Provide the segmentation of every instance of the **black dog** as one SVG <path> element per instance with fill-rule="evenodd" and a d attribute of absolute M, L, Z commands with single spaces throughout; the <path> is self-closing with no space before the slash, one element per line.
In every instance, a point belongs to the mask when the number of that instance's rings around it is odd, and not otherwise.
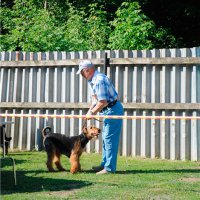
<path fill-rule="evenodd" d="M 3 148 L 3 144 L 4 144 L 6 156 L 8 153 L 8 148 L 9 144 L 12 139 L 12 137 L 7 137 L 6 134 L 3 129 L 5 129 L 5 125 L 1 125 L 3 126 L 0 126 L 0 143 L 2 148 Z M 4 132 L 5 139 L 3 142 L 3 134 Z"/>
<path fill-rule="evenodd" d="M 87 127 L 83 128 L 83 133 L 77 136 L 68 137 L 59 133 L 51 133 L 51 128 L 47 127 L 42 130 L 43 140 L 44 145 L 47 153 L 47 161 L 46 166 L 47 164 L 48 171 L 54 172 L 53 164 L 55 164 L 59 171 L 65 171 L 65 170 L 62 166 L 60 160 L 61 154 L 63 154 L 70 158 L 71 167 L 70 170 L 71 173 L 75 173 L 81 170 L 80 163 L 80 157 L 87 143 L 93 138 L 97 138 L 100 132 L 100 129 L 93 126 L 89 126 L 91 127 Z"/>

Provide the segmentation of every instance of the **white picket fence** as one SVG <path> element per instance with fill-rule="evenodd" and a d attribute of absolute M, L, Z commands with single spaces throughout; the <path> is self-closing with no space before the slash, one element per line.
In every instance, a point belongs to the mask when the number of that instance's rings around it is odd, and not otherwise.
<path fill-rule="evenodd" d="M 0 70 L 0 113 L 41 114 L 62 114 L 67 115 L 71 114 L 82 115 L 86 113 L 89 106 L 89 93 L 86 81 L 80 76 L 76 75 L 78 68 L 78 63 L 83 59 L 91 59 L 97 67 L 98 70 L 103 71 L 104 57 L 105 52 L 110 60 L 110 65 L 107 70 L 109 76 L 113 82 L 119 94 L 119 98 L 123 104 L 125 109 L 125 116 L 172 116 L 173 118 L 167 120 L 147 119 L 127 119 L 123 120 L 123 127 L 119 152 L 122 155 L 169 159 L 174 160 L 200 160 L 200 120 L 195 119 L 189 120 L 179 120 L 175 119 L 176 116 L 200 116 L 200 47 L 184 49 L 160 49 L 136 51 L 120 51 L 56 52 L 35 53 L 25 52 L 0 52 L 1 65 Z M 42 149 L 41 129 L 47 125 L 52 126 L 54 131 L 71 136 L 79 134 L 82 127 L 82 119 L 35 118 L 0 117 L 0 121 L 11 120 L 16 123 L 7 127 L 7 134 L 13 137 L 9 148 L 23 150 Z M 101 135 L 99 140 L 91 141 L 87 146 L 86 150 L 89 152 L 101 152 Z M 90 123 L 102 127 L 101 122 L 92 120 Z"/>

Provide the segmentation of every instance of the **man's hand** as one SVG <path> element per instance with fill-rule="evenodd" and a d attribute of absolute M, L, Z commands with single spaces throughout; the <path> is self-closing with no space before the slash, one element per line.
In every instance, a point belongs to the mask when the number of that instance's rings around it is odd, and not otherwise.
<path fill-rule="evenodd" d="M 90 120 L 94 118 L 93 116 L 92 118 L 92 115 L 96 115 L 96 113 L 97 113 L 103 109 L 103 107 L 104 107 L 108 104 L 106 100 L 100 100 L 102 101 L 98 101 L 97 104 L 96 104 L 93 106 L 91 106 L 86 115 L 86 119 Z"/>

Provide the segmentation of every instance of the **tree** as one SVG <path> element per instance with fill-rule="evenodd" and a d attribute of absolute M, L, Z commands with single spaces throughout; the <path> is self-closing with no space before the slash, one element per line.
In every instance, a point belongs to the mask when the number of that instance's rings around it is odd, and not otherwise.
<path fill-rule="evenodd" d="M 108 46 L 112 49 L 150 49 L 159 46 L 155 43 L 162 43 L 166 45 L 165 39 L 168 34 L 167 30 L 166 30 L 162 28 L 157 28 L 154 22 L 151 20 L 145 15 L 144 15 L 138 2 L 131 2 L 133 3 L 124 2 L 118 10 L 117 9 L 116 16 L 117 16 L 112 23 L 112 25 L 114 29 L 110 36 L 109 40 L 110 42 Z M 168 39 L 170 44 L 174 44 L 175 40 L 175 38 L 171 35 L 169 35 Z"/>
<path fill-rule="evenodd" d="M 192 0 L 189 2 L 178 0 L 175 2 L 171 0 L 163 0 L 159 2 L 154 0 L 131 0 L 125 1 L 121 0 L 117 1 L 93 0 L 66 0 L 68 1 L 58 0 L 1 0 L 1 13 L 0 18 L 1 22 L 0 51 L 13 51 L 17 50 L 28 51 L 77 51 L 94 50 L 117 49 L 132 49 L 171 48 L 175 48 L 196 46 L 200 45 L 200 39 L 199 35 L 200 27 L 200 9 L 198 9 L 199 3 Z M 138 2 L 143 6 L 141 8 Z"/>
<path fill-rule="evenodd" d="M 2 16 L 1 14 L 2 20 L 3 28 L 6 33 L 1 35 L 1 51 L 6 50 L 12 51 L 16 50 L 29 51 L 48 51 L 68 49 L 68 42 L 63 40 L 64 36 L 63 28 L 62 24 L 57 21 L 45 8 L 38 9 L 33 1 L 19 0 L 15 0 L 15 3 L 12 9 L 6 8 L 6 7 L 2 9 Z"/>
<path fill-rule="evenodd" d="M 65 50 L 70 51 L 88 50 L 89 47 L 87 42 L 86 40 L 87 28 L 85 25 L 85 15 L 84 11 L 77 11 L 71 4 L 70 7 L 68 11 L 68 19 L 66 19 L 65 32 L 65 40 L 69 41 L 69 48 Z"/>
<path fill-rule="evenodd" d="M 87 27 L 87 39 L 91 50 L 103 50 L 107 48 L 108 40 L 109 35 L 111 30 L 109 25 L 106 19 L 106 12 L 102 10 L 104 9 L 99 8 L 97 4 L 91 4 L 90 7 L 90 11 L 89 9 L 90 14 L 86 21 Z"/>
<path fill-rule="evenodd" d="M 99 8 L 97 8 L 97 4 L 92 4 L 88 7 L 90 8 L 87 14 L 84 9 L 78 11 L 76 8 L 71 5 L 69 10 L 68 11 L 68 19 L 66 24 L 65 39 L 70 42 L 69 49 L 71 51 L 76 51 L 97 50 L 106 49 L 110 30 L 109 26 L 106 20 L 106 13 Z"/>
<path fill-rule="evenodd" d="M 2 14 L 3 29 L 5 33 L 1 35 L 1 44 L 0 51 L 7 50 L 12 51 L 16 50 L 29 51 L 77 51 L 105 49 L 107 44 L 109 32 L 110 31 L 109 26 L 106 20 L 106 13 L 99 8 L 97 8 L 97 4 L 91 4 L 87 13 L 84 9 L 78 10 L 70 4 L 68 4 L 68 8 L 61 21 L 57 20 L 61 17 L 54 15 L 52 7 L 46 3 L 41 4 L 37 1 L 29 0 L 31 1 L 19 0 L 15 0 L 15 3 L 12 8 L 8 8 L 4 7 L 2 10 L 3 16 Z"/>

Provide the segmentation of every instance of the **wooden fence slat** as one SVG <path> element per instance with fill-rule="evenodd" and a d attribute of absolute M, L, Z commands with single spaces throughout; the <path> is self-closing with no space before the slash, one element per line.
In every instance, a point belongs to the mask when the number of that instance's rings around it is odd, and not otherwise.
<path fill-rule="evenodd" d="M 110 64 L 113 65 L 128 65 L 132 64 L 137 65 L 164 65 L 168 65 L 172 64 L 177 65 L 185 65 L 200 64 L 200 58 L 198 57 L 178 57 L 174 58 L 168 57 L 164 57 L 166 58 L 120 58 L 110 59 Z M 2 61 L 1 63 L 1 67 L 39 67 L 44 66 L 42 67 L 67 66 L 76 66 L 80 63 L 80 59 L 75 59 L 75 55 L 74 57 L 73 55 L 71 60 L 49 60 L 47 56 L 47 60 L 42 60 L 18 61 Z M 91 59 L 90 59 L 94 64 L 95 65 L 103 65 L 103 59 L 98 59 L 100 58 L 94 59 L 95 58 Z"/>
<path fill-rule="evenodd" d="M 0 87 L 1 85 L 0 90 L 0 101 L 3 101 L 3 97 L 4 85 L 3 87 L 4 79 L 3 81 L 4 77 L 4 73 L 5 69 L 4 68 L 0 68 Z"/>
<path fill-rule="evenodd" d="M 144 157 L 145 157 L 146 153 L 147 146 L 146 143 L 146 120 L 142 119 L 141 120 L 141 156 Z M 143 111 L 142 114 L 142 116 L 146 116 L 146 111 Z"/>
<path fill-rule="evenodd" d="M 127 148 L 128 136 L 127 123 L 127 119 L 123 120 L 123 128 L 124 126 L 122 137 L 121 135 L 122 143 L 122 154 L 123 156 L 127 156 Z M 124 114 L 127 115 L 127 111 L 125 111 Z"/>
<path fill-rule="evenodd" d="M 200 158 L 197 157 L 200 157 L 197 153 L 198 151 L 197 144 L 199 144 L 197 130 L 197 121 L 195 120 L 191 120 L 191 159 L 192 161 L 196 161 Z M 197 116 L 197 113 L 195 111 L 191 114 L 193 114 L 193 116 Z"/>
<path fill-rule="evenodd" d="M 132 133 L 132 149 L 131 154 L 132 156 L 136 156 L 137 154 L 137 149 L 136 151 L 137 146 L 137 142 L 136 131 L 136 119 L 133 119 L 132 122 L 132 129 L 131 127 Z M 133 111 L 133 116 L 136 116 L 136 111 Z"/>
<path fill-rule="evenodd" d="M 186 160 L 185 151 L 187 150 L 185 150 L 186 134 L 186 122 L 185 120 L 181 120 L 180 129 L 180 159 L 182 160 Z M 185 112 L 184 111 L 182 115 L 185 116 Z"/>
<path fill-rule="evenodd" d="M 154 158 L 156 157 L 156 151 L 155 153 L 156 148 L 155 150 L 156 144 L 156 123 L 155 119 L 152 119 L 151 122 L 151 155 L 150 153 L 151 156 L 149 157 Z M 155 116 L 155 111 L 153 111 L 152 114 L 152 116 Z"/>
<path fill-rule="evenodd" d="M 39 102 L 41 103 L 35 102 L 1 102 L 1 107 L 4 108 L 41 108 L 48 109 L 53 108 L 64 109 L 72 109 L 76 108 L 78 109 L 85 108 L 89 108 L 90 104 L 91 103 L 85 102 L 80 103 L 76 102 L 71 103 L 67 102 Z M 196 110 L 200 109 L 200 103 L 123 103 L 124 108 L 127 109 L 135 109 L 154 110 Z"/>

